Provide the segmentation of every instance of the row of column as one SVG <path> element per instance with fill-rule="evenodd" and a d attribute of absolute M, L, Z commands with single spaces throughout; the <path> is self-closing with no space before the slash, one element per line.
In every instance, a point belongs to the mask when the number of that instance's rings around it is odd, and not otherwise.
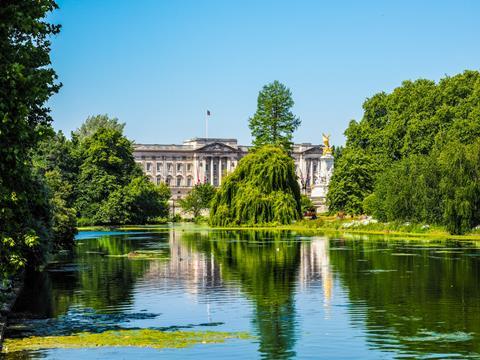
<path fill-rule="evenodd" d="M 204 181 L 208 177 L 209 184 L 214 185 L 214 174 L 215 176 L 214 164 L 217 164 L 217 170 L 216 168 L 218 182 L 218 186 L 222 185 L 221 184 L 222 178 L 222 170 L 223 170 L 222 166 L 224 161 L 226 161 L 226 168 L 227 174 L 231 172 L 231 165 L 232 159 L 231 157 L 217 156 L 210 156 L 206 157 L 203 157 L 197 160 L 201 163 L 200 169 L 197 175 L 200 179 L 200 181 Z M 208 176 L 207 176 L 207 172 L 206 167 L 207 163 L 209 165 Z"/>
<path fill-rule="evenodd" d="M 320 159 L 310 158 L 305 159 L 304 157 L 304 162 L 305 166 L 304 171 L 305 169 L 305 179 L 310 179 L 310 185 L 313 185 L 314 177 L 319 178 L 320 174 L 320 171 L 321 163 Z M 315 173 L 314 172 L 313 165 L 314 167 L 314 162 L 316 162 L 317 166 Z"/>
<path fill-rule="evenodd" d="M 333 168 L 333 156 L 323 156 L 319 158 L 310 158 L 304 159 L 306 177 L 310 179 L 310 185 L 314 185 L 314 178 L 320 179 L 324 178 L 323 179 L 328 182 L 329 178 L 328 178 L 331 173 L 331 168 Z M 317 167 L 314 172 L 314 165 L 316 163 Z"/>

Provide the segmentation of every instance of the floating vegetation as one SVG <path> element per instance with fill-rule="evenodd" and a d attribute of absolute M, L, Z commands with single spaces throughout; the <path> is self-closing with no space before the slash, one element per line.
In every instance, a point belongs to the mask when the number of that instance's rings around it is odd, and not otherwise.
<path fill-rule="evenodd" d="M 70 335 L 74 333 L 83 332 L 99 333 L 111 330 L 120 330 L 125 329 L 126 325 L 136 320 L 143 320 L 156 318 L 161 315 L 157 313 L 142 312 L 138 313 L 118 313 L 108 314 L 98 313 L 94 310 L 90 308 L 86 308 L 82 309 L 72 308 L 66 314 L 56 318 L 38 319 L 24 319 L 20 317 L 15 318 L 10 318 L 9 325 L 7 329 L 7 337 L 23 338 L 33 336 L 38 337 L 47 336 Z M 157 329 L 155 330 L 166 330 L 168 329 Z"/>
<path fill-rule="evenodd" d="M 394 269 L 373 269 L 369 270 L 364 270 L 359 272 L 366 273 L 373 273 L 371 274 L 382 273 L 395 272 L 398 270 Z"/>
<path fill-rule="evenodd" d="M 440 250 L 438 251 L 434 251 L 434 253 L 439 254 L 461 254 L 464 252 L 462 251 L 443 250 Z"/>
<path fill-rule="evenodd" d="M 168 254 L 163 250 L 136 250 L 138 251 L 134 251 L 127 253 L 129 254 L 113 255 L 107 255 L 107 257 L 127 258 L 131 260 L 164 260 L 169 258 Z"/>
<path fill-rule="evenodd" d="M 406 341 L 417 342 L 463 342 L 472 340 L 473 338 L 472 334 L 460 331 L 448 333 L 440 333 L 432 331 L 420 331 L 418 336 L 410 337 L 405 337 L 402 339 Z"/>
<path fill-rule="evenodd" d="M 419 256 L 419 254 L 409 253 L 393 253 L 390 255 L 395 256 Z"/>
<path fill-rule="evenodd" d="M 174 331 L 172 332 L 149 329 L 141 329 L 137 330 L 118 330 L 108 331 L 101 333 L 92 333 L 84 332 L 66 336 L 31 337 L 18 339 L 5 339 L 3 349 L 4 353 L 62 348 L 67 349 L 85 348 L 106 347 L 147 347 L 156 349 L 173 348 L 183 348 L 192 346 L 196 344 L 203 344 L 222 343 L 228 339 L 249 339 L 253 338 L 247 333 L 243 332 L 219 332 L 207 331 L 203 332 L 185 331 Z"/>

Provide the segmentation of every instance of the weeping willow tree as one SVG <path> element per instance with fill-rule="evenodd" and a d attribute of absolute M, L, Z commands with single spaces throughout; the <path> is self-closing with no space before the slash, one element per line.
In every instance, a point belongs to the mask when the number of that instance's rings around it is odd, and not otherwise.
<path fill-rule="evenodd" d="M 213 199 L 210 214 L 210 223 L 216 226 L 239 225 L 249 225 L 273 223 L 288 224 L 300 218 L 301 214 L 300 195 L 300 189 L 296 177 L 293 159 L 281 148 L 270 145 L 266 145 L 251 152 L 241 160 L 233 173 L 227 177 Z"/>

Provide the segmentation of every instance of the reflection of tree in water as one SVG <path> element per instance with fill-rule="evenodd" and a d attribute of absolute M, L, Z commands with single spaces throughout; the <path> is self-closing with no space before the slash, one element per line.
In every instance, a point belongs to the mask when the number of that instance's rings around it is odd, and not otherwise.
<path fill-rule="evenodd" d="M 86 266 L 79 273 L 79 289 L 76 293 L 75 302 L 94 309 L 98 311 L 109 312 L 123 311 L 123 307 L 132 303 L 132 291 L 136 281 L 143 275 L 148 268 L 150 261 L 133 260 L 126 257 L 113 257 L 110 255 L 123 255 L 145 248 L 145 242 L 135 238 L 131 236 L 114 236 L 104 237 L 91 241 L 86 241 L 78 251 L 78 259 L 80 266 Z M 155 235 L 156 240 L 168 240 L 168 233 Z M 98 255 L 93 252 L 98 252 L 106 255 Z"/>
<path fill-rule="evenodd" d="M 80 306 L 90 308 L 100 312 L 115 312 L 122 311 L 125 306 L 132 303 L 132 291 L 136 280 L 141 277 L 149 266 L 149 261 L 130 260 L 126 257 L 112 257 L 108 255 L 123 255 L 135 250 L 143 248 L 145 244 L 142 240 L 126 239 L 131 236 L 127 234 L 119 236 L 106 236 L 96 239 L 91 239 L 77 242 L 76 255 L 51 264 L 44 272 L 31 274 L 27 277 L 24 289 L 16 304 L 14 311 L 24 313 L 31 314 L 35 317 L 50 318 L 65 314 L 71 306 Z M 168 233 L 154 236 L 160 239 L 168 239 Z"/>
<path fill-rule="evenodd" d="M 464 250 L 458 253 L 445 250 L 445 246 L 459 246 L 459 244 L 437 243 L 434 249 L 431 243 L 422 242 L 423 249 L 412 249 L 412 243 L 406 242 L 399 246 L 399 242 L 375 241 L 348 242 L 347 246 L 352 250 L 342 251 L 331 251 L 330 258 L 332 265 L 347 288 L 352 304 L 352 322 L 362 327 L 366 326 L 369 342 L 372 346 L 386 351 L 399 350 L 413 356 L 432 354 L 480 354 L 480 285 L 478 281 L 480 273 L 480 266 L 478 250 Z M 365 311 L 358 311 L 357 304 L 366 304 Z"/>
<path fill-rule="evenodd" d="M 217 231 L 208 233 L 184 233 L 182 240 L 193 245 L 200 251 L 207 254 L 212 254 L 221 267 L 223 280 L 239 280 L 243 290 L 254 302 L 256 306 L 256 315 L 255 322 L 260 335 L 260 351 L 267 358 L 278 359 L 294 357 L 295 328 L 294 287 L 300 261 L 300 243 L 293 240 L 287 232 L 259 231 L 243 231 L 239 232 L 225 231 Z"/>

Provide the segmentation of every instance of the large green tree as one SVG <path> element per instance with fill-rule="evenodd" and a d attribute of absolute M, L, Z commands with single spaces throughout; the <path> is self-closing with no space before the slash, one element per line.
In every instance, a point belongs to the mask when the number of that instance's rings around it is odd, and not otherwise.
<path fill-rule="evenodd" d="M 85 121 L 72 135 L 77 138 L 81 141 L 95 134 L 98 130 L 103 129 L 110 129 L 118 131 L 122 133 L 125 127 L 125 123 L 120 123 L 118 118 L 111 118 L 106 114 L 101 115 L 89 116 Z"/>
<path fill-rule="evenodd" d="M 50 126 L 49 108 L 44 105 L 50 97 L 59 90 L 60 85 L 56 81 L 57 76 L 51 67 L 49 38 L 59 32 L 60 27 L 47 22 L 47 14 L 57 7 L 53 0 L 2 0 L 0 6 L 0 276 L 25 264 L 26 260 L 41 261 L 42 255 L 49 249 L 51 213 L 49 207 L 48 191 L 42 179 L 32 173 L 31 151 L 45 135 Z"/>
<path fill-rule="evenodd" d="M 167 202 L 171 195 L 169 189 L 165 189 L 165 185 L 157 186 L 151 183 L 134 160 L 133 153 L 133 144 L 116 127 L 106 126 L 98 129 L 90 135 L 85 137 L 80 141 L 74 137 L 73 143 L 75 156 L 79 165 L 77 178 L 75 182 L 75 197 L 74 206 L 78 212 L 80 224 L 84 225 L 103 224 L 107 225 L 126 224 L 142 224 L 154 221 L 157 217 L 166 217 L 168 213 L 168 206 Z"/>
<path fill-rule="evenodd" d="M 332 176 L 327 197 L 327 203 L 330 211 L 343 211 L 349 214 L 360 214 L 364 212 L 363 205 L 364 198 L 373 191 L 375 177 L 378 172 L 378 165 L 373 157 L 369 156 L 364 152 L 360 150 L 356 151 L 345 151 L 335 164 L 335 169 Z"/>
<path fill-rule="evenodd" d="M 294 115 L 291 110 L 294 104 L 291 92 L 286 86 L 278 81 L 265 85 L 259 93 L 257 101 L 257 110 L 253 117 L 249 118 L 249 125 L 253 138 L 253 144 L 256 146 L 262 146 L 268 144 L 282 147 L 289 152 L 292 147 L 293 132 L 298 128 L 301 122 L 299 118 Z"/>
<path fill-rule="evenodd" d="M 480 135 L 480 71 L 466 71 L 460 74 L 442 79 L 438 83 L 428 80 L 405 81 L 391 93 L 378 93 L 365 101 L 363 118 L 359 121 L 351 121 L 345 133 L 347 140 L 341 157 L 336 164 L 330 187 L 332 210 L 344 210 L 351 213 L 362 212 L 365 205 L 384 219 L 410 220 L 436 222 L 447 225 L 451 231 L 462 232 L 478 224 L 479 220 L 469 214 L 477 208 L 476 190 L 470 186 L 477 181 L 474 169 L 464 171 L 471 164 L 469 158 L 473 158 L 469 144 L 473 144 Z M 347 153 L 352 157 L 370 157 L 378 166 L 378 170 L 367 176 L 350 176 L 359 169 L 357 161 L 343 161 Z M 343 199 L 355 198 L 358 205 L 352 207 Z M 454 148 L 448 155 L 442 155 L 448 148 Z M 461 178 L 445 175 L 456 172 Z M 443 169 L 439 175 L 435 168 Z M 458 188 L 466 192 L 460 195 Z M 369 196 L 375 188 L 375 196 Z"/>
<path fill-rule="evenodd" d="M 473 144 L 465 144 L 458 142 L 452 142 L 445 147 L 439 157 L 439 161 L 440 169 L 443 175 L 440 185 L 442 196 L 444 216 L 444 223 L 449 231 L 456 234 L 461 234 L 466 232 L 476 226 L 480 225 L 480 141 L 478 138 Z"/>
<path fill-rule="evenodd" d="M 141 171 L 134 161 L 132 143 L 127 139 L 123 135 L 120 131 L 114 129 L 102 128 L 91 136 L 84 139 L 79 145 L 79 155 L 81 159 L 80 170 L 76 184 L 77 190 L 77 195 L 75 206 L 83 221 L 91 222 L 98 217 L 97 213 L 102 205 L 102 202 L 106 201 L 111 194 L 128 184 L 133 177 L 142 176 Z"/>
<path fill-rule="evenodd" d="M 145 224 L 154 222 L 159 218 L 166 218 L 169 212 L 168 201 L 171 195 L 170 190 L 165 184 L 155 185 L 144 176 L 136 176 L 126 186 L 120 187 L 111 193 L 105 201 L 103 201 L 91 221 L 96 224 Z"/>
<path fill-rule="evenodd" d="M 255 150 L 240 160 L 234 172 L 225 179 L 213 198 L 210 213 L 210 220 L 213 225 L 221 226 L 226 225 L 250 225 L 272 223 L 289 224 L 301 217 L 301 207 L 300 190 L 297 180 L 293 159 L 281 148 L 270 145 L 266 145 Z"/>
<path fill-rule="evenodd" d="M 440 223 L 442 219 L 442 208 L 439 184 L 441 176 L 441 171 L 434 156 L 418 155 L 415 155 L 405 158 L 395 163 L 389 168 L 379 174 L 373 194 L 366 198 L 372 202 L 370 212 L 378 219 L 384 221 L 401 221 L 431 223 Z M 364 211 L 369 212 L 365 207 L 364 201 Z"/>

